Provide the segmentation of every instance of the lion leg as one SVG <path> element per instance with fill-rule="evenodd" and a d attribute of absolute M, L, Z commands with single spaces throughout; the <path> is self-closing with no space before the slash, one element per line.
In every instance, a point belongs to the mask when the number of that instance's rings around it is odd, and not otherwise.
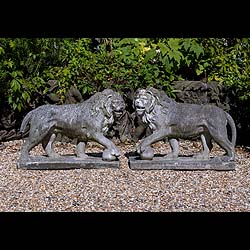
<path fill-rule="evenodd" d="M 201 153 L 195 155 L 194 158 L 199 159 L 209 159 L 209 155 L 210 151 L 212 148 L 211 138 L 207 136 L 206 136 L 203 134 L 201 134 L 201 138 L 203 150 Z"/>
<path fill-rule="evenodd" d="M 120 152 L 119 151 L 113 142 L 107 138 L 102 134 L 101 133 L 95 132 L 94 134 L 93 132 L 92 138 L 97 142 L 104 146 L 106 149 L 104 151 L 102 156 L 103 160 L 106 160 L 111 161 L 116 160 L 116 157 L 120 156 Z"/>
<path fill-rule="evenodd" d="M 41 134 L 41 132 L 37 129 L 31 129 L 29 135 L 29 137 L 27 138 L 22 146 L 21 151 L 21 156 L 24 157 L 29 157 L 29 152 L 43 140 L 47 133 L 46 132 Z"/>
<path fill-rule="evenodd" d="M 30 138 L 27 138 L 24 142 L 23 146 L 22 144 L 21 153 L 21 157 L 27 158 L 28 156 L 29 158 L 29 153 L 33 148 L 39 144 L 40 140 L 36 139 L 38 140 L 33 140 L 35 139 L 31 140 Z"/>
<path fill-rule="evenodd" d="M 203 150 L 203 153 L 202 154 L 204 159 L 208 159 L 209 157 L 210 150 L 207 144 L 207 142 L 206 138 L 204 134 L 201 134 L 201 138 Z"/>
<path fill-rule="evenodd" d="M 89 157 L 85 152 L 86 143 L 81 141 L 79 142 L 77 142 L 76 149 L 77 157 L 82 158 L 80 159 L 85 159 Z"/>
<path fill-rule="evenodd" d="M 221 131 L 218 131 L 214 129 L 210 129 L 210 133 L 215 142 L 222 148 L 226 151 L 227 159 L 232 160 L 236 159 L 235 158 L 235 152 L 233 144 L 229 141 L 227 134 L 227 132 L 226 128 Z"/>
<path fill-rule="evenodd" d="M 152 144 L 154 143 L 162 140 L 169 135 L 170 131 L 168 127 L 167 129 L 162 129 L 158 131 L 157 131 L 143 139 L 137 149 L 137 153 L 140 154 L 141 159 L 146 159 L 148 160 L 153 159 L 154 154 L 151 145 Z"/>
<path fill-rule="evenodd" d="M 54 151 L 54 147 L 53 146 L 56 138 L 56 134 L 54 132 L 50 137 L 49 135 L 43 140 L 42 144 L 45 151 L 49 157 L 57 158 L 62 156 L 59 155 L 59 154 Z"/>
<path fill-rule="evenodd" d="M 205 135 L 206 143 L 210 152 L 211 152 L 211 151 L 213 147 L 212 141 L 212 137 L 207 133 L 205 134 L 203 135 Z"/>
<path fill-rule="evenodd" d="M 172 151 L 167 155 L 166 154 L 165 158 L 172 159 L 176 159 L 178 157 L 179 153 L 179 143 L 177 139 L 171 138 L 170 140 L 169 138 L 169 143 Z"/>

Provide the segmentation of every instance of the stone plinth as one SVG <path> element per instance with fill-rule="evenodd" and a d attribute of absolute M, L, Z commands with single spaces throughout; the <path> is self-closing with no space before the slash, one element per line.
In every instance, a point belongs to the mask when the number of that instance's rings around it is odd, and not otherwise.
<path fill-rule="evenodd" d="M 231 170 L 235 170 L 235 162 L 233 161 L 228 161 L 220 157 L 215 157 L 208 160 L 200 160 L 187 156 L 178 157 L 178 159 L 168 159 L 166 158 L 162 155 L 155 155 L 153 159 L 151 160 L 142 160 L 136 155 L 131 155 L 127 157 L 129 158 L 128 162 L 130 169 L 137 170 L 224 170 L 222 171 Z"/>
<path fill-rule="evenodd" d="M 96 153 L 89 153 L 89 158 L 83 159 L 81 159 L 71 155 L 62 156 L 58 158 L 50 158 L 46 156 L 31 156 L 27 158 L 20 158 L 17 163 L 17 168 L 28 169 L 34 169 L 39 170 L 48 169 L 46 170 L 53 169 L 70 169 L 83 168 L 87 169 L 114 168 L 116 169 L 119 168 L 119 160 L 113 161 L 106 161 L 102 160 L 102 154 Z"/>

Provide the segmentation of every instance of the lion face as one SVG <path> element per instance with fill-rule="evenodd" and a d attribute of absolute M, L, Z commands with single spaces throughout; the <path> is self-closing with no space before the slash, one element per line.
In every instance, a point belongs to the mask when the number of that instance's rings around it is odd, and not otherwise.
<path fill-rule="evenodd" d="M 115 117 L 115 118 L 119 119 L 121 117 L 125 110 L 125 103 L 121 95 L 120 94 L 115 92 L 112 97 L 111 104 L 111 108 Z"/>
<path fill-rule="evenodd" d="M 121 117 L 125 110 L 125 103 L 122 97 L 119 93 L 114 91 L 110 89 L 108 89 L 104 91 L 103 92 L 108 95 L 103 96 L 104 104 L 104 112 L 107 117 L 113 117 L 113 115 L 115 119 Z"/>
<path fill-rule="evenodd" d="M 146 89 L 139 89 L 135 95 L 134 102 L 134 106 L 136 113 L 138 116 L 142 116 L 146 113 L 150 113 L 152 110 L 155 104 L 155 99 L 151 92 L 144 90 Z"/>

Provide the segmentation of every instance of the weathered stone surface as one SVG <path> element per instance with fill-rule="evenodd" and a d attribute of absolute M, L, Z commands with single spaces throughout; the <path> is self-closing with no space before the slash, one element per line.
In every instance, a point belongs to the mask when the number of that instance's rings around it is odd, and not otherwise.
<path fill-rule="evenodd" d="M 224 170 L 222 171 L 229 170 L 235 170 L 235 162 L 233 161 L 226 161 L 219 157 L 210 158 L 209 160 L 198 160 L 191 157 L 186 157 L 182 156 L 178 157 L 178 161 L 177 159 L 167 159 L 162 155 L 158 155 L 156 154 L 152 160 L 142 160 L 136 155 L 132 155 L 128 156 L 128 162 L 130 169 L 135 170 Z"/>
<path fill-rule="evenodd" d="M 118 169 L 120 166 L 119 160 L 113 161 L 106 161 L 102 160 L 102 154 L 100 153 L 88 153 L 89 158 L 83 159 L 81 159 L 72 155 L 62 156 L 58 158 L 53 158 L 45 156 L 30 156 L 26 158 L 20 158 L 17 163 L 17 168 L 28 169 L 45 170 L 49 170 L 70 169 L 83 168 L 88 169 L 111 168 Z"/>
<path fill-rule="evenodd" d="M 113 142 L 106 137 L 107 132 L 117 118 L 121 115 L 125 108 L 125 103 L 121 95 L 111 89 L 106 89 L 101 92 L 97 92 L 87 100 L 83 102 L 75 104 L 53 105 L 43 105 L 29 112 L 24 118 L 21 125 L 20 132 L 22 135 L 29 129 L 29 135 L 24 142 L 21 149 L 21 157 L 29 157 L 29 153 L 33 148 L 41 143 L 48 157 L 57 158 L 57 154 L 54 150 L 53 145 L 58 135 L 66 136 L 72 140 L 76 140 L 77 144 L 76 149 L 78 158 L 83 158 L 85 155 L 85 146 L 88 141 L 94 141 L 105 147 L 102 157 L 105 160 L 115 160 L 120 154 L 119 150 Z"/>
<path fill-rule="evenodd" d="M 140 159 L 149 160 L 153 159 L 154 155 L 151 145 L 159 141 L 168 139 L 172 150 L 172 155 L 177 157 L 179 154 L 179 139 L 190 140 L 200 138 L 201 140 L 203 149 L 200 154 L 199 159 L 209 159 L 209 154 L 213 146 L 212 140 L 216 142 L 226 153 L 232 162 L 235 158 L 236 128 L 233 118 L 221 108 L 211 105 L 203 105 L 184 103 L 179 103 L 168 97 L 164 92 L 151 87 L 144 89 L 138 89 L 135 94 L 134 101 L 134 105 L 136 114 L 141 121 L 136 129 L 139 134 L 149 127 L 153 133 L 142 140 L 141 141 L 137 148 L 137 153 L 140 154 Z M 227 132 L 227 124 L 230 129 L 231 130 Z M 228 135 L 228 132 L 232 135 L 230 139 Z"/>

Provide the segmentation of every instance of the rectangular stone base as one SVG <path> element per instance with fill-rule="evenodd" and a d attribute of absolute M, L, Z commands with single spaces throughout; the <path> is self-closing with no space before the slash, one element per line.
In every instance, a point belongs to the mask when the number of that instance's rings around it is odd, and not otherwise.
<path fill-rule="evenodd" d="M 129 159 L 128 161 L 130 169 L 137 170 L 235 170 L 235 162 L 233 161 L 227 161 L 223 160 L 219 157 L 210 158 L 209 160 L 201 160 L 195 159 L 191 157 L 178 157 L 178 159 L 173 160 L 164 158 L 163 155 L 153 156 L 155 157 L 151 160 L 143 160 L 139 159 L 139 156 L 137 156 L 133 155 L 128 157 Z"/>
<path fill-rule="evenodd" d="M 76 158 L 78 157 L 70 155 L 66 156 L 63 156 L 59 158 L 50 158 L 46 156 L 31 156 L 27 158 L 20 158 L 17 163 L 17 168 L 42 170 L 47 169 L 59 169 L 70 169 L 83 168 L 87 169 L 114 168 L 119 168 L 119 160 L 113 161 L 106 161 L 102 160 L 102 154 L 100 153 L 89 153 L 90 158 L 84 159 Z"/>

